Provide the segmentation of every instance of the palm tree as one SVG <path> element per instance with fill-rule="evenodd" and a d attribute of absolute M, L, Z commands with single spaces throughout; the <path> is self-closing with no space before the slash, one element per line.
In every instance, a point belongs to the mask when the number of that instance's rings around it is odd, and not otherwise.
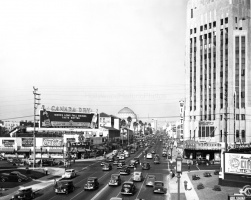
<path fill-rule="evenodd" d="M 120 126 L 121 130 L 126 126 L 126 121 L 124 119 L 120 122 Z M 122 148 L 123 146 L 123 137 L 124 133 L 122 133 Z"/>
<path fill-rule="evenodd" d="M 132 119 L 130 116 L 127 118 L 128 124 L 127 123 L 128 129 L 128 136 L 127 134 L 128 138 L 128 146 L 129 144 L 129 131 Z"/>

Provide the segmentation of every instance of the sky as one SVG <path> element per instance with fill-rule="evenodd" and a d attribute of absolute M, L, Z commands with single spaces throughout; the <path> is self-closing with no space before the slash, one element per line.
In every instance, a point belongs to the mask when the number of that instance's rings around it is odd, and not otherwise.
<path fill-rule="evenodd" d="M 99 112 L 115 115 L 124 107 L 130 107 L 144 122 L 154 118 L 160 121 L 178 119 L 179 113 L 179 101 L 185 98 L 185 67 L 184 62 L 185 52 L 186 0 L 67 0 L 9 0 L 0 2 L 0 66 L 1 73 L 0 84 L 0 120 L 10 121 L 31 120 L 34 113 L 34 102 L 33 87 L 37 88 L 41 99 L 40 103 L 46 107 L 59 106 L 90 108 Z"/>

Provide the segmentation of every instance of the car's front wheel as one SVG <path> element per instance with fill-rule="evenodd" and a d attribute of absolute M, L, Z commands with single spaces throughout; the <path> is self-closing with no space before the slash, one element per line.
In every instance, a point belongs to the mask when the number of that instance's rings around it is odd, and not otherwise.
<path fill-rule="evenodd" d="M 20 178 L 18 178 L 18 182 L 22 182 L 22 179 Z"/>
<path fill-rule="evenodd" d="M 6 180 L 3 178 L 1 178 L 1 182 L 5 182 Z"/>

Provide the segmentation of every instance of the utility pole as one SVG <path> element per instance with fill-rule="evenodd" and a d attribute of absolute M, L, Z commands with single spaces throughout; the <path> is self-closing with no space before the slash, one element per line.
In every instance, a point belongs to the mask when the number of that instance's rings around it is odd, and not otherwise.
<path fill-rule="evenodd" d="M 35 138 L 36 130 L 35 126 L 36 122 L 36 112 L 38 105 L 40 105 L 39 101 L 41 100 L 40 98 L 40 94 L 37 93 L 38 88 L 35 88 L 33 85 L 34 104 L 34 125 L 33 140 L 33 168 L 35 168 L 36 154 L 36 136 Z M 42 156 L 42 151 L 41 154 Z"/>
<path fill-rule="evenodd" d="M 228 115 L 227 111 L 228 103 L 228 85 L 226 81 L 225 86 L 225 135 L 224 133 L 225 139 L 225 152 L 227 152 L 227 145 L 228 147 L 227 142 L 227 119 Z"/>
<path fill-rule="evenodd" d="M 234 91 L 234 145 L 235 147 L 236 139 L 235 141 L 236 134 L 235 136 L 236 130 L 235 131 L 236 127 L 235 129 L 236 118 L 235 110 L 236 108 L 236 102 L 235 104 L 236 100 L 236 91 Z"/>

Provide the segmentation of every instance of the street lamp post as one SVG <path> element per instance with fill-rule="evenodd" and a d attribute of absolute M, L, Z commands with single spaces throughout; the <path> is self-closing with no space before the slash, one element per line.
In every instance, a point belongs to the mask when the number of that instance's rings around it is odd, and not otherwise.
<path fill-rule="evenodd" d="M 176 169 L 178 184 L 178 200 L 180 200 L 180 177 L 182 176 L 180 176 L 182 172 L 182 158 L 179 153 L 176 159 Z"/>
<path fill-rule="evenodd" d="M 171 161 L 172 159 L 172 153 L 173 147 L 173 143 L 170 144 L 171 154 Z"/>
<path fill-rule="evenodd" d="M 41 152 L 41 169 L 42 167 L 42 147 L 40 148 Z"/>

